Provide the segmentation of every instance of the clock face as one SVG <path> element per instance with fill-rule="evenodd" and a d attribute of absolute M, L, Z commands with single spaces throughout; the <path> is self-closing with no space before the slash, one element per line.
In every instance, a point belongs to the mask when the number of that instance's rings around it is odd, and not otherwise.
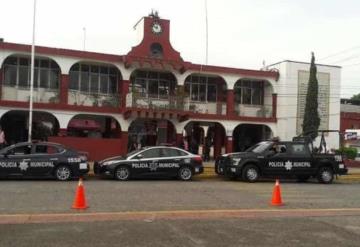
<path fill-rule="evenodd" d="M 160 34 L 162 32 L 162 28 L 160 24 L 156 22 L 155 21 L 152 25 L 152 32 L 156 34 Z"/>

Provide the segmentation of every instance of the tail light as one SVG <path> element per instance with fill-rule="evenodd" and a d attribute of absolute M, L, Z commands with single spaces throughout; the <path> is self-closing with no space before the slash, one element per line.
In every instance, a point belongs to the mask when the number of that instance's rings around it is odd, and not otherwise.
<path fill-rule="evenodd" d="M 197 162 L 202 163 L 203 160 L 202 160 L 201 156 L 196 156 L 192 159 Z"/>

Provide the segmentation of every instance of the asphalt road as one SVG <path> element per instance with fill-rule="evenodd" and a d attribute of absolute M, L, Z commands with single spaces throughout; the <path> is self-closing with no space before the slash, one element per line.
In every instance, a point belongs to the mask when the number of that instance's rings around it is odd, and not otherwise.
<path fill-rule="evenodd" d="M 291 181 L 281 181 L 281 187 L 284 206 L 275 208 L 269 205 L 274 184 L 273 180 L 252 184 L 236 181 L 229 181 L 221 179 L 202 179 L 198 178 L 191 182 L 184 182 L 173 180 L 139 180 L 124 182 L 91 178 L 84 181 L 86 197 L 89 207 L 86 211 L 78 211 L 71 209 L 78 181 L 62 182 L 47 180 L 0 180 L 0 246 L 273 246 L 359 246 L 360 238 L 360 184 L 347 181 L 338 181 L 330 185 L 323 185 L 316 182 L 302 183 L 295 183 Z M 24 221 L 16 222 L 15 217 L 25 217 Z M 57 219 L 57 223 L 51 222 L 53 216 Z M 37 216 L 40 223 L 32 222 Z M 162 212 L 167 212 L 166 218 Z"/>

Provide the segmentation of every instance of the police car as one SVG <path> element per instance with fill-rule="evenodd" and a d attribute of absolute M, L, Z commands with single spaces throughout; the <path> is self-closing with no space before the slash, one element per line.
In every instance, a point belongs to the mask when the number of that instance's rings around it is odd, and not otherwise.
<path fill-rule="evenodd" d="M 87 157 L 71 149 L 69 149 L 60 144 L 45 142 L 23 142 L 5 148 L 0 151 L 0 177 L 4 178 L 9 177 L 54 177 L 58 180 L 64 181 L 72 178 L 81 176 L 85 174 L 90 170 L 87 161 Z"/>
<path fill-rule="evenodd" d="M 157 146 L 155 147 L 149 147 L 129 153 L 125 156 L 113 157 L 94 164 L 94 170 L 95 174 L 106 175 L 122 181 L 135 177 L 158 177 L 162 176 L 171 177 L 176 177 L 181 180 L 187 181 L 192 179 L 193 175 L 202 173 L 203 171 L 202 158 L 198 155 L 191 154 L 189 152 L 179 148 L 166 146 Z"/>
<path fill-rule="evenodd" d="M 230 178 L 238 178 L 250 182 L 255 182 L 261 177 L 281 177 L 296 178 L 300 181 L 305 181 L 312 177 L 317 178 L 320 183 L 331 183 L 336 175 L 346 175 L 348 170 L 345 165 L 341 154 L 322 153 L 312 147 L 311 143 L 300 141 L 279 142 L 265 141 L 257 144 L 243 152 L 227 154 L 220 157 L 216 160 L 215 171 L 220 175 L 224 175 Z"/>

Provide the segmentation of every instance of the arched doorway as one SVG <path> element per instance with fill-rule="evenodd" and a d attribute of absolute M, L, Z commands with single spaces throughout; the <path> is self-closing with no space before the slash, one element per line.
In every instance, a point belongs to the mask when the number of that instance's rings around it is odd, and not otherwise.
<path fill-rule="evenodd" d="M 140 118 L 133 121 L 130 125 L 128 131 L 128 138 L 129 136 L 128 145 L 128 151 L 131 151 L 140 147 L 148 146 L 161 145 L 176 145 L 176 131 L 174 125 L 169 120 L 161 119 L 146 119 Z"/>
<path fill-rule="evenodd" d="M 184 128 L 184 148 L 193 153 L 196 154 L 202 155 L 205 161 L 216 158 L 221 154 L 225 152 L 224 148 L 225 142 L 225 128 L 220 124 L 216 122 L 208 122 L 192 121 L 187 124 Z"/>
<path fill-rule="evenodd" d="M 67 129 L 67 136 L 80 137 L 99 138 L 116 138 L 120 137 L 121 133 L 121 128 L 117 120 L 110 116 L 96 115 L 84 114 L 80 114 L 73 117 L 69 122 Z"/>
<path fill-rule="evenodd" d="M 20 110 L 11 110 L 3 115 L 0 121 L 1 125 L 4 130 L 6 137 L 7 143 L 12 144 L 28 140 L 28 118 L 29 112 Z M 49 136 L 56 136 L 59 131 L 59 123 L 56 117 L 50 113 L 46 112 L 35 111 L 33 112 L 32 133 L 32 140 L 47 140 Z"/>
<path fill-rule="evenodd" d="M 241 152 L 246 150 L 246 149 L 259 142 L 265 140 L 272 138 L 273 133 L 269 127 L 265 125 L 249 124 L 240 124 L 234 129 L 233 134 L 233 148 L 234 152 Z"/>

